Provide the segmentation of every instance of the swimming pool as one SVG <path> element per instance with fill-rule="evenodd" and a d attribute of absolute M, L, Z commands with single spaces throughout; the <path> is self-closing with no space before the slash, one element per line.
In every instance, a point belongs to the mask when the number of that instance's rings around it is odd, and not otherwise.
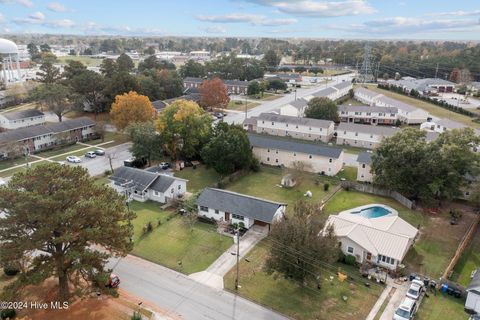
<path fill-rule="evenodd" d="M 357 214 L 366 218 L 376 218 L 391 214 L 391 211 L 386 208 L 382 206 L 372 206 L 368 207 L 365 207 L 357 211 L 350 211 L 351 214 Z"/>

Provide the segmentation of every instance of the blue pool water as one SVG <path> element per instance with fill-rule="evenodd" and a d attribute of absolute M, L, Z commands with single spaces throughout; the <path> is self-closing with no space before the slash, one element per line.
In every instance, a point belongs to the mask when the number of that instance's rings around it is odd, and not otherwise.
<path fill-rule="evenodd" d="M 354 214 L 358 214 L 366 218 L 376 218 L 384 216 L 389 214 L 392 212 L 387 209 L 383 207 L 377 206 L 374 206 L 366 208 L 359 210 L 361 211 L 353 211 L 350 213 Z"/>

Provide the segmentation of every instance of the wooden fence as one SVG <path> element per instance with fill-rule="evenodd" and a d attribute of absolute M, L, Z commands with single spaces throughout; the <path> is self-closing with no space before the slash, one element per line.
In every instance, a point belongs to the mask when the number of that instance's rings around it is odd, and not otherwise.
<path fill-rule="evenodd" d="M 341 184 L 344 189 L 352 189 L 361 192 L 379 195 L 388 197 L 392 198 L 396 200 L 409 209 L 414 209 L 415 203 L 397 192 L 386 189 L 380 188 L 370 184 L 363 184 L 355 182 L 347 181 L 342 181 Z"/>

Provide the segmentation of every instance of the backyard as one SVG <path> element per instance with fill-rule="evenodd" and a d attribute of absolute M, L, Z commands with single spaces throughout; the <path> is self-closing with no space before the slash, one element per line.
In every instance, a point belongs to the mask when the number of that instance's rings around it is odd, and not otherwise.
<path fill-rule="evenodd" d="M 465 287 L 469 285 L 471 278 L 471 273 L 478 268 L 480 268 L 480 229 L 477 230 L 469 246 L 465 250 L 462 255 L 460 259 L 455 266 L 453 273 L 450 279 L 460 284 Z"/>
<path fill-rule="evenodd" d="M 205 269 L 233 244 L 232 238 L 218 234 L 215 225 L 199 222 L 192 225 L 188 224 L 172 210 L 164 210 L 160 209 L 159 204 L 154 202 L 147 202 L 143 203 L 134 201 L 130 203 L 130 208 L 136 212 L 137 216 L 133 222 L 134 230 L 134 235 L 133 240 L 135 244 L 132 253 L 143 258 L 183 273 L 188 274 L 201 271 Z M 153 230 L 147 234 L 143 234 L 142 230 L 148 222 L 152 222 Z"/>
<path fill-rule="evenodd" d="M 221 177 L 214 169 L 210 168 L 207 169 L 205 165 L 197 165 L 195 169 L 192 167 L 185 168 L 180 171 L 175 171 L 174 175 L 177 177 L 189 180 L 187 186 L 188 192 L 192 193 L 196 193 L 202 190 L 206 187 L 210 187 L 219 181 Z"/>
<path fill-rule="evenodd" d="M 65 65 L 68 61 L 69 60 L 78 61 L 82 63 L 88 67 L 93 67 L 100 66 L 100 63 L 101 65 L 103 59 L 99 59 L 93 58 L 89 56 L 73 56 L 67 55 L 69 56 L 62 56 L 57 58 L 58 62 L 59 63 Z"/>
<path fill-rule="evenodd" d="M 454 297 L 442 294 L 437 291 L 436 295 L 430 294 L 429 293 L 429 297 L 425 297 L 422 302 L 418 312 L 415 319 L 418 320 L 431 320 L 444 319 L 467 320 L 468 316 L 464 311 L 464 299 L 452 298 Z"/>
<path fill-rule="evenodd" d="M 295 319 L 349 319 L 364 319 L 382 291 L 383 286 L 372 285 L 369 289 L 360 282 L 340 282 L 332 270 L 323 270 L 321 274 L 322 282 L 321 289 L 317 289 L 316 285 L 308 284 L 303 286 L 277 275 L 268 275 L 263 269 L 269 248 L 267 240 L 263 240 L 240 262 L 240 269 L 239 283 L 241 287 L 238 292 L 240 295 L 280 312 Z M 224 277 L 225 288 L 234 292 L 235 267 Z"/>

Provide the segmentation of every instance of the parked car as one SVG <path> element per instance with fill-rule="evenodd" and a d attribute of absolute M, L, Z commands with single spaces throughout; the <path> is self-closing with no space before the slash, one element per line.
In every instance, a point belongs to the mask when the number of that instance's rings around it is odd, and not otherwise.
<path fill-rule="evenodd" d="M 108 283 L 106 285 L 107 287 L 114 288 L 118 288 L 118 287 L 120 284 L 120 278 L 116 275 L 112 273 L 109 278 Z"/>
<path fill-rule="evenodd" d="M 166 162 L 162 162 L 159 164 L 159 168 L 160 167 L 164 170 L 165 170 L 171 167 L 170 164 L 171 163 Z"/>
<path fill-rule="evenodd" d="M 74 163 L 80 163 L 81 161 L 81 159 L 79 157 L 75 156 L 67 156 L 66 158 L 67 162 Z"/>
<path fill-rule="evenodd" d="M 422 281 L 415 279 L 413 279 L 411 284 L 410 287 L 407 292 L 406 295 L 408 297 L 415 300 L 418 300 L 422 293 L 424 287 L 424 283 Z"/>
<path fill-rule="evenodd" d="M 220 112 L 215 112 L 213 115 L 218 119 L 223 119 L 225 115 L 226 114 L 224 114 Z"/>
<path fill-rule="evenodd" d="M 131 159 L 124 160 L 124 166 L 138 168 L 143 168 L 147 163 L 146 159 L 142 159 L 130 158 Z"/>
<path fill-rule="evenodd" d="M 406 297 L 404 300 L 394 313 L 393 320 L 410 320 L 414 319 L 415 314 L 417 310 L 417 301 L 413 299 Z"/>
<path fill-rule="evenodd" d="M 97 156 L 101 156 L 105 155 L 105 151 L 101 149 L 98 149 L 93 151 Z"/>
<path fill-rule="evenodd" d="M 90 158 L 96 158 L 96 155 L 94 151 L 90 151 L 86 153 L 85 156 L 85 157 Z"/>

